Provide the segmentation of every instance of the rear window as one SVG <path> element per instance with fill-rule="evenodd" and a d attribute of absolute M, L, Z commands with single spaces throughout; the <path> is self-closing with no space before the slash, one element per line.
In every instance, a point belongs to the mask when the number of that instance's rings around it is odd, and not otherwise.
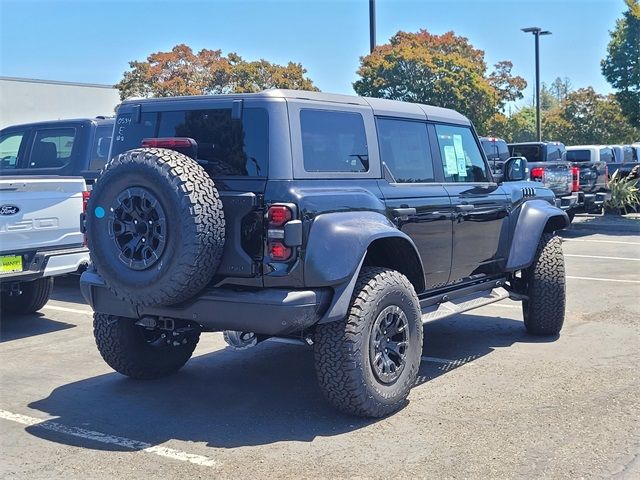
<path fill-rule="evenodd" d="M 481 142 L 485 153 L 488 160 L 493 161 L 497 160 L 502 161 L 506 161 L 510 156 L 509 150 L 507 144 L 504 140 L 482 140 Z"/>
<path fill-rule="evenodd" d="M 511 152 L 511 156 L 518 157 L 526 157 L 527 161 L 532 163 L 537 162 L 543 161 L 541 153 L 541 147 L 536 145 L 515 145 L 510 147 Z"/>
<path fill-rule="evenodd" d="M 546 161 L 557 161 L 566 159 L 566 149 L 564 145 L 560 144 L 547 144 L 547 152 Z"/>
<path fill-rule="evenodd" d="M 134 148 L 140 148 L 143 138 L 182 137 L 192 138 L 198 145 L 198 160 L 211 176 L 229 176 L 266 177 L 268 172 L 268 112 L 261 108 L 244 108 L 241 121 L 233 120 L 231 109 L 188 110 L 159 112 L 146 112 L 142 114 L 140 123 L 134 123 L 130 113 L 117 116 L 112 156 Z"/>
<path fill-rule="evenodd" d="M 304 168 L 308 172 L 367 172 L 369 168 L 369 160 L 364 123 L 362 116 L 358 113 L 303 109 L 300 113 Z"/>
<path fill-rule="evenodd" d="M 591 161 L 591 155 L 589 150 L 568 150 L 566 153 L 566 160 L 573 162 L 587 162 Z"/>

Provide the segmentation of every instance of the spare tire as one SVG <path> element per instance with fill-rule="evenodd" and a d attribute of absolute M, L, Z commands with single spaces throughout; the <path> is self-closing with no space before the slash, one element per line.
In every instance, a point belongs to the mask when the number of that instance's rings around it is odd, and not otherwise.
<path fill-rule="evenodd" d="M 191 298 L 210 282 L 219 265 L 224 245 L 225 225 L 222 204 L 213 181 L 196 161 L 176 151 L 157 148 L 142 148 L 125 152 L 108 162 L 93 187 L 87 209 L 87 237 L 92 263 L 109 288 L 117 297 L 137 305 L 171 305 Z"/>

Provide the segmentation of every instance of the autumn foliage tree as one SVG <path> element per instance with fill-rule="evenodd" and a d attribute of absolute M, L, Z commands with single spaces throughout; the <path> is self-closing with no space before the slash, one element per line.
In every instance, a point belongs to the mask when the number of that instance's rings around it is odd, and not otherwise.
<path fill-rule="evenodd" d="M 306 75 L 306 71 L 301 64 L 290 62 L 285 66 L 272 63 L 265 60 L 247 61 L 234 52 L 224 56 L 220 50 L 203 49 L 196 53 L 187 45 L 181 44 L 176 46 L 169 52 L 158 52 L 150 54 L 145 61 L 133 61 L 129 62 L 130 70 L 124 72 L 123 77 L 116 85 L 122 99 L 134 96 L 139 97 L 158 97 L 206 94 L 255 92 L 270 88 L 282 88 L 304 90 L 318 90 Z"/>
<path fill-rule="evenodd" d="M 357 72 L 360 78 L 353 85 L 356 92 L 360 95 L 431 104 L 457 110 L 471 118 L 477 127 L 481 127 L 508 102 L 522 98 L 522 91 L 526 86 L 525 79 L 511 74 L 512 64 L 507 61 L 499 62 L 488 75 L 483 51 L 472 46 L 468 39 L 449 32 L 442 35 L 431 34 L 424 29 L 416 33 L 399 32 L 393 36 L 388 44 L 379 46 L 370 54 L 361 58 L 361 63 Z"/>

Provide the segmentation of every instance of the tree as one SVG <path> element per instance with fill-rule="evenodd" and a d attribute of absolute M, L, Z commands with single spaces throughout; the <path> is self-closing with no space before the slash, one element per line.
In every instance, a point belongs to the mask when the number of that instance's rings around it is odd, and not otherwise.
<path fill-rule="evenodd" d="M 455 109 L 468 116 L 480 128 L 508 102 L 521 97 L 526 82 L 520 77 L 511 76 L 511 62 L 499 62 L 490 76 L 486 75 L 487 68 L 483 51 L 473 47 L 467 39 L 450 32 L 440 35 L 433 35 L 423 29 L 416 33 L 398 32 L 391 38 L 389 43 L 378 47 L 370 54 L 361 58 L 361 63 L 357 72 L 360 78 L 353 85 L 355 92 L 362 95 L 429 104 Z"/>
<path fill-rule="evenodd" d="M 552 83 L 550 87 L 550 92 L 555 98 L 559 102 L 564 101 L 567 96 L 572 90 L 572 85 L 570 80 L 567 76 L 563 79 L 557 77 Z"/>
<path fill-rule="evenodd" d="M 606 58 L 601 63 L 602 73 L 616 91 L 616 96 L 625 115 L 634 126 L 640 127 L 640 0 L 625 0 L 628 10 L 624 12 L 623 17 L 617 20 L 615 30 L 611 33 L 611 39 L 608 45 Z"/>
<path fill-rule="evenodd" d="M 212 50 L 204 49 L 195 54 L 188 45 L 181 44 L 176 46 L 169 52 L 159 52 L 150 54 L 145 62 L 135 61 L 129 62 L 130 70 L 125 72 L 122 79 L 114 86 L 119 90 L 121 100 L 132 96 L 149 97 L 158 97 L 205 94 L 255 92 L 270 88 L 284 88 L 306 90 L 318 90 L 309 78 L 305 77 L 306 71 L 301 64 L 290 62 L 285 66 L 273 64 L 265 60 L 248 62 L 235 53 L 230 53 L 227 57 L 223 56 L 221 50 Z"/>
<path fill-rule="evenodd" d="M 562 104 L 547 114 L 543 119 L 543 130 L 547 139 L 558 140 L 568 145 L 593 144 L 618 144 L 631 143 L 640 135 L 640 131 L 632 126 L 624 115 L 620 104 L 614 95 L 599 95 L 590 87 L 571 92 Z"/>

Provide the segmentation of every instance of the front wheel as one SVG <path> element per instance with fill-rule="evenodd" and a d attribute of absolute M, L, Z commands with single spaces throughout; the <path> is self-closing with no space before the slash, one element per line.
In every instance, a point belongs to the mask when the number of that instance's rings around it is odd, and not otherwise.
<path fill-rule="evenodd" d="M 135 379 L 153 379 L 163 377 L 173 373 L 180 369 L 190 358 L 199 340 L 200 331 L 190 325 L 176 325 L 171 329 L 147 328 L 136 324 L 134 319 L 100 313 L 95 312 L 94 317 L 94 335 L 99 352 L 107 364 L 119 373 Z"/>
<path fill-rule="evenodd" d="M 528 269 L 523 272 L 523 279 L 526 285 L 528 299 L 523 301 L 523 314 L 525 327 L 529 333 L 542 336 L 553 336 L 558 335 L 562 328 L 565 316 L 566 290 L 564 261 L 561 238 L 551 233 L 544 233 L 540 240 L 533 263 Z"/>
<path fill-rule="evenodd" d="M 405 276 L 394 270 L 375 267 L 363 267 L 354 291 L 348 314 L 344 320 L 317 326 L 315 352 L 316 371 L 320 387 L 328 401 L 336 408 L 346 413 L 367 417 L 381 417 L 393 413 L 403 406 L 410 390 L 416 381 L 422 349 L 423 333 L 419 303 L 414 288 Z"/>
<path fill-rule="evenodd" d="M 10 295 L 9 292 L 3 292 L 1 302 L 2 310 L 10 313 L 23 314 L 33 313 L 39 310 L 48 302 L 53 286 L 53 277 L 47 277 L 27 282 L 21 282 L 20 287 L 21 294 L 17 295 Z"/>

